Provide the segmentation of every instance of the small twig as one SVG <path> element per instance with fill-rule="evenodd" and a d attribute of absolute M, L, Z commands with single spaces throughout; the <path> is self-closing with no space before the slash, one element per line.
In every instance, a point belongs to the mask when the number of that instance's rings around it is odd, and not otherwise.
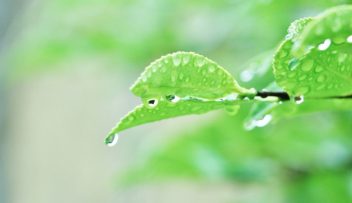
<path fill-rule="evenodd" d="M 288 93 L 286 92 L 276 92 L 262 91 L 258 91 L 256 95 L 262 98 L 266 98 L 270 96 L 279 98 L 280 101 L 286 101 L 290 100 L 290 97 Z M 351 95 L 337 96 L 333 96 L 325 97 L 315 98 L 318 99 L 352 99 L 352 94 Z"/>
<path fill-rule="evenodd" d="M 257 96 L 261 97 L 262 98 L 266 98 L 270 96 L 277 97 L 282 101 L 286 101 L 290 100 L 290 95 L 289 97 L 288 93 L 284 92 L 274 92 L 262 91 L 258 91 L 256 95 Z"/>

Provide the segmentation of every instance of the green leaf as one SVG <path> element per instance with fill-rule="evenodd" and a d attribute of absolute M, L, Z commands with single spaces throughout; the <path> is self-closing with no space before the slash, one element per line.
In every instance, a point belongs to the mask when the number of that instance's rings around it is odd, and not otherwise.
<path fill-rule="evenodd" d="M 273 67 L 277 83 L 293 96 L 305 95 L 311 97 L 322 97 L 346 95 L 352 93 L 352 39 L 350 39 L 352 34 L 352 6 L 339 6 L 325 12 L 321 15 L 313 19 L 307 18 L 296 21 L 290 26 L 289 33 L 286 39 L 280 46 L 274 57 Z"/>
<path fill-rule="evenodd" d="M 143 98 L 156 98 L 168 95 L 176 95 L 180 97 L 189 96 L 206 99 L 217 99 L 233 93 L 247 93 L 247 90 L 239 86 L 230 73 L 213 61 L 203 56 L 190 52 L 178 52 L 166 55 L 155 61 L 148 66 L 130 90 L 136 95 Z"/>
<path fill-rule="evenodd" d="M 157 102 L 159 103 L 153 108 L 144 104 L 138 106 L 124 117 L 121 120 L 116 127 L 112 131 L 106 141 L 107 144 L 111 142 L 117 133 L 129 128 L 148 123 L 174 117 L 191 114 L 202 114 L 214 110 L 223 108 L 227 106 L 234 106 L 234 102 L 224 101 L 204 101 L 193 99 L 186 100 L 182 100 L 176 103 L 171 102 L 166 99 L 163 99 Z"/>
<path fill-rule="evenodd" d="M 214 62 L 203 56 L 194 53 L 178 52 L 160 58 L 147 67 L 135 84 L 132 86 L 131 91 L 142 99 L 143 104 L 137 107 L 123 118 L 109 134 L 105 141 L 108 144 L 113 143 L 116 138 L 116 134 L 126 129 L 140 125 L 160 120 L 184 115 L 195 114 L 200 114 L 219 109 L 224 108 L 232 114 L 236 113 L 238 106 L 238 101 L 247 96 L 253 98 L 256 92 L 255 90 L 248 90 L 240 87 L 230 74 L 224 69 Z"/>

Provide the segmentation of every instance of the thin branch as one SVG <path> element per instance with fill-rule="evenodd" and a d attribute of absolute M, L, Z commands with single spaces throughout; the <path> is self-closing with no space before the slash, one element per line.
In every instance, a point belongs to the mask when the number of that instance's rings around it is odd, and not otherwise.
<path fill-rule="evenodd" d="M 257 96 L 262 98 L 266 98 L 272 96 L 270 97 L 275 97 L 279 98 L 280 101 L 286 101 L 290 100 L 290 97 L 288 93 L 286 92 L 276 92 L 262 91 L 258 91 L 256 95 Z M 352 99 L 352 94 L 349 95 L 337 96 L 322 97 L 318 98 L 315 99 Z M 296 96 L 295 99 L 296 101 Z"/>
<path fill-rule="evenodd" d="M 274 97 L 278 97 L 281 101 L 286 101 L 290 100 L 290 95 L 289 97 L 288 93 L 284 92 L 276 92 L 262 91 L 258 91 L 256 95 L 257 96 L 261 97 L 262 98 L 266 98 L 270 96 Z"/>

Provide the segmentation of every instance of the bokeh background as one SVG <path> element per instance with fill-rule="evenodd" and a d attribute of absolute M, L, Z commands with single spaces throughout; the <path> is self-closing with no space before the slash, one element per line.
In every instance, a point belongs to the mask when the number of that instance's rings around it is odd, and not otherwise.
<path fill-rule="evenodd" d="M 230 203 L 273 203 L 352 202 L 352 113 L 347 111 L 313 113 L 301 116 L 285 117 L 263 128 L 247 131 L 242 127 L 251 106 L 244 106 L 236 116 L 232 117 L 221 111 L 199 116 L 188 116 L 137 127 L 122 133 L 118 145 L 110 149 L 103 144 L 104 137 L 120 118 L 140 102 L 127 90 L 147 65 L 164 54 L 180 50 L 198 52 L 216 61 L 231 72 L 246 87 L 262 87 L 265 81 L 272 80 L 272 75 L 263 75 L 253 82 L 242 71 L 249 68 L 255 68 L 264 64 L 249 61 L 270 55 L 285 35 L 290 22 L 301 17 L 313 16 L 335 5 L 352 3 L 348 0 L 202 0 L 0 0 L 0 203 L 51 203 L 74 202 L 94 203 L 98 202 L 141 203 L 177 202 Z"/>

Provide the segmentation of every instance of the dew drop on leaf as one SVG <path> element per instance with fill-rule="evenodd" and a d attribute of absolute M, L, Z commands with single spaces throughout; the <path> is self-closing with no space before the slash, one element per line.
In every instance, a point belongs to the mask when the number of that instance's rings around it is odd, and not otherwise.
<path fill-rule="evenodd" d="M 208 69 L 210 73 L 213 73 L 216 69 L 214 66 L 210 65 Z"/>
<path fill-rule="evenodd" d="M 323 71 L 323 67 L 322 66 L 318 66 L 315 68 L 315 72 L 318 73 Z"/>
<path fill-rule="evenodd" d="M 298 96 L 294 98 L 296 104 L 302 104 L 304 101 L 304 96 Z"/>
<path fill-rule="evenodd" d="M 317 79 L 317 82 L 321 82 L 320 83 L 325 81 L 326 80 L 326 76 L 324 75 L 319 75 Z"/>
<path fill-rule="evenodd" d="M 331 44 L 331 39 L 326 39 L 324 42 L 318 45 L 318 50 L 323 51 L 327 50 L 329 48 Z"/>
<path fill-rule="evenodd" d="M 175 66 L 179 66 L 181 62 L 181 59 L 179 55 L 178 54 L 174 54 L 172 57 L 173 63 Z"/>
<path fill-rule="evenodd" d="M 105 142 L 108 147 L 112 147 L 116 145 L 118 143 L 119 135 L 117 134 L 113 134 L 115 135 L 112 135 L 106 138 Z"/>
<path fill-rule="evenodd" d="M 296 90 L 296 92 L 303 95 L 309 92 L 310 88 L 309 90 L 309 87 L 306 87 L 302 86 L 304 87 L 298 87 Z"/>
<path fill-rule="evenodd" d="M 304 63 L 302 66 L 302 70 L 305 72 L 307 72 L 311 70 L 313 66 L 314 63 L 313 60 L 309 60 L 305 62 Z"/>
<path fill-rule="evenodd" d="M 158 104 L 158 100 L 156 99 L 152 99 L 148 100 L 148 106 L 153 108 L 157 106 Z"/>
<path fill-rule="evenodd" d="M 345 53 L 340 53 L 338 56 L 338 62 L 341 63 L 345 61 L 348 55 Z"/>
<path fill-rule="evenodd" d="M 182 99 L 181 98 L 175 95 L 169 95 L 165 97 L 167 98 L 166 99 L 173 103 L 177 103 L 178 102 Z"/>
<path fill-rule="evenodd" d="M 182 64 L 184 65 L 188 64 L 190 60 L 190 56 L 188 55 L 184 55 L 183 57 Z"/>
<path fill-rule="evenodd" d="M 290 70 L 292 71 L 296 69 L 299 64 L 299 60 L 297 58 L 293 58 L 292 61 L 291 59 L 288 65 Z"/>

